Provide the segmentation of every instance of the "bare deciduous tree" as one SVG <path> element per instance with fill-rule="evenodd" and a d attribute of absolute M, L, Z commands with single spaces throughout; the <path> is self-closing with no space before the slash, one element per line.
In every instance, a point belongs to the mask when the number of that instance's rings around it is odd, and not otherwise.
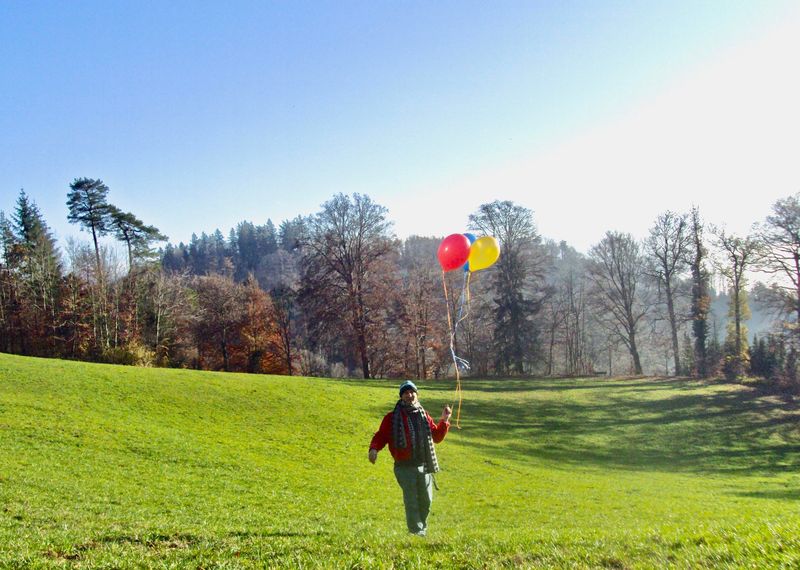
<path fill-rule="evenodd" d="M 759 255 L 756 261 L 757 267 L 761 272 L 778 277 L 778 281 L 774 284 L 789 311 L 795 315 L 795 323 L 800 325 L 800 192 L 792 196 L 779 200 L 772 206 L 772 214 L 767 217 L 765 222 L 758 225 L 755 237 L 759 243 Z"/>
<path fill-rule="evenodd" d="M 682 370 L 678 340 L 678 334 L 679 324 L 675 308 L 677 279 L 686 266 L 686 256 L 690 246 L 690 235 L 687 229 L 687 215 L 668 211 L 658 216 L 646 241 L 646 248 L 653 261 L 652 268 L 654 277 L 663 291 L 670 328 L 675 375 L 681 374 Z"/>
<path fill-rule="evenodd" d="M 634 374 L 640 375 L 643 373 L 637 341 L 637 335 L 640 323 L 647 313 L 650 305 L 649 297 L 643 285 L 644 262 L 638 245 L 630 234 L 615 232 L 607 232 L 603 240 L 591 249 L 589 276 L 597 293 L 594 298 L 597 308 L 604 317 L 604 321 L 609 330 L 623 342 L 629 350 L 633 363 Z"/>
<path fill-rule="evenodd" d="M 408 371 L 416 378 L 427 378 L 429 374 L 430 360 L 433 346 L 436 342 L 442 327 L 438 326 L 444 318 L 444 303 L 441 299 L 440 275 L 434 262 L 438 243 L 437 239 L 412 236 L 404 241 L 400 264 L 403 274 L 401 301 L 403 305 L 403 317 L 402 322 L 410 349 L 411 361 Z"/>
<path fill-rule="evenodd" d="M 367 301 L 370 272 L 382 258 L 395 249 L 395 242 L 390 233 L 390 222 L 386 220 L 387 209 L 373 202 L 368 196 L 355 193 L 352 198 L 339 194 L 322 206 L 322 210 L 308 221 L 308 236 L 303 242 L 304 287 L 307 300 L 309 295 L 317 296 L 317 302 L 324 296 L 343 301 L 343 306 L 350 328 L 350 333 L 356 348 L 364 378 L 370 378 L 368 324 L 371 307 Z M 338 321 L 339 315 L 328 315 Z"/>
<path fill-rule="evenodd" d="M 591 371 L 592 365 L 589 357 L 587 329 L 587 301 L 586 258 L 562 241 L 559 245 L 551 242 L 548 246 L 552 251 L 550 256 L 553 260 L 552 268 L 548 273 L 548 283 L 554 292 L 545 303 L 544 317 L 547 324 L 549 340 L 547 367 L 548 374 L 556 374 L 559 365 L 562 373 L 569 375 L 585 374 Z"/>
<path fill-rule="evenodd" d="M 195 287 L 197 294 L 198 313 L 194 326 L 194 333 L 200 359 L 202 360 L 205 348 L 210 347 L 209 357 L 216 361 L 216 349 L 222 359 L 222 370 L 230 371 L 231 349 L 240 340 L 238 336 L 245 317 L 243 291 L 231 278 L 215 274 L 196 278 Z"/>
<path fill-rule="evenodd" d="M 742 237 L 727 233 L 723 228 L 716 228 L 714 232 L 716 239 L 716 244 L 722 256 L 722 260 L 717 263 L 717 268 L 727 281 L 730 293 L 730 314 L 733 326 L 731 343 L 733 350 L 733 355 L 737 358 L 744 358 L 747 345 L 746 332 L 743 326 L 743 321 L 750 317 L 746 297 L 746 271 L 753 263 L 756 257 L 758 244 L 751 236 Z"/>

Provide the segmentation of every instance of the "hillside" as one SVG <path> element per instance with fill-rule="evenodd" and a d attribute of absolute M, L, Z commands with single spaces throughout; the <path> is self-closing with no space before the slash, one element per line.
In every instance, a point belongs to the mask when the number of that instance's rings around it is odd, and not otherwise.
<path fill-rule="evenodd" d="M 800 565 L 800 436 L 798 407 L 748 387 L 683 380 L 621 379 L 467 381 L 461 431 L 454 429 L 437 449 L 442 467 L 427 539 L 408 536 L 404 529 L 401 497 L 385 450 L 374 467 L 366 459 L 368 440 L 396 399 L 396 382 L 278 377 L 123 367 L 0 355 L 0 567 L 503 567 L 598 567 L 621 568 L 731 566 L 771 567 Z M 420 399 L 435 418 L 452 396 L 452 383 L 422 382 Z"/>

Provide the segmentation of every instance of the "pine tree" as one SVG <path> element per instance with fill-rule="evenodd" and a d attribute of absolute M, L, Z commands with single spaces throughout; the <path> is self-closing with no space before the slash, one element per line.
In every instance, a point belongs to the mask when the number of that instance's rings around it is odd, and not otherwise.
<path fill-rule="evenodd" d="M 146 225 L 133 214 L 121 211 L 113 205 L 109 205 L 110 218 L 109 223 L 109 229 L 113 231 L 116 239 L 125 243 L 128 251 L 129 273 L 133 270 L 135 256 L 140 258 L 152 256 L 151 243 L 160 241 L 164 241 L 168 238 L 160 233 L 158 229 L 153 226 Z"/>
<path fill-rule="evenodd" d="M 261 247 L 264 255 L 270 255 L 275 253 L 278 249 L 278 235 L 274 224 L 271 219 L 268 219 L 265 225 L 259 228 L 261 231 Z"/>
<path fill-rule="evenodd" d="M 98 237 L 105 235 L 111 230 L 111 207 L 107 201 L 108 187 L 100 180 L 81 178 L 74 180 L 70 187 L 67 203 L 69 210 L 68 219 L 69 223 L 76 223 L 91 232 L 94 246 L 97 272 L 100 279 L 102 279 L 102 267 L 99 248 Z"/>
<path fill-rule="evenodd" d="M 107 200 L 109 189 L 100 179 L 79 178 L 74 180 L 70 187 L 67 203 L 69 210 L 68 219 L 69 223 L 76 223 L 91 233 L 95 257 L 95 289 L 92 293 L 92 309 L 94 324 L 96 347 L 102 351 L 111 347 L 111 313 L 113 305 L 101 256 L 98 239 L 112 231 L 111 224 L 112 207 Z"/>

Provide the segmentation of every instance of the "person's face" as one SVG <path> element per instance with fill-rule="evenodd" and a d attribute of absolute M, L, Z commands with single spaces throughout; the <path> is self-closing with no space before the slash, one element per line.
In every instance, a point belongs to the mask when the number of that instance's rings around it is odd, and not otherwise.
<path fill-rule="evenodd" d="M 417 402 L 417 394 L 414 390 L 410 389 L 403 392 L 401 398 L 405 404 L 412 405 Z"/>

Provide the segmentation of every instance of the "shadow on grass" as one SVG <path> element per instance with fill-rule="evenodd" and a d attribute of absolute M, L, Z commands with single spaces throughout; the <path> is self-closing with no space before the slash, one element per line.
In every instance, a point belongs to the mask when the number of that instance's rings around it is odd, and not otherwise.
<path fill-rule="evenodd" d="M 164 534 L 160 533 L 144 533 L 135 535 L 115 534 L 101 536 L 88 542 L 74 546 L 70 552 L 55 550 L 50 550 L 44 553 L 45 557 L 76 560 L 82 558 L 80 553 L 99 548 L 105 544 L 113 544 L 127 546 L 141 546 L 150 549 L 186 549 L 201 540 L 196 535 L 185 533 Z"/>
<path fill-rule="evenodd" d="M 79 560 L 84 552 L 99 548 L 105 544 L 113 544 L 125 546 L 138 546 L 150 549 L 187 549 L 205 541 L 218 539 L 221 537 L 203 537 L 187 533 L 175 533 L 171 534 L 157 533 L 143 533 L 141 534 L 112 534 L 101 536 L 88 542 L 76 545 L 65 550 L 52 549 L 43 553 L 44 557 L 65 560 Z M 231 538 L 242 539 L 313 537 L 330 534 L 326 531 L 320 530 L 305 532 L 278 530 L 266 531 L 232 531 L 223 535 Z"/>
<path fill-rule="evenodd" d="M 362 401 L 362 408 L 369 416 L 374 418 L 376 430 L 384 416 L 384 415 L 392 411 L 399 397 L 397 390 L 404 380 L 392 379 L 358 379 L 349 378 L 333 380 L 337 383 L 356 388 L 379 388 L 391 391 L 373 401 Z M 441 402 L 443 400 L 450 402 L 455 388 L 455 380 L 446 379 L 439 380 L 413 380 L 419 389 L 421 403 L 434 419 L 438 420 L 441 409 L 438 405 L 428 405 L 433 401 Z"/>
<path fill-rule="evenodd" d="M 779 500 L 800 500 L 800 489 L 777 489 L 775 490 L 768 490 L 737 493 L 737 495 L 750 498 L 772 499 Z"/>
<path fill-rule="evenodd" d="M 562 464 L 566 467 L 580 465 L 606 468 L 651 469 L 708 473 L 771 474 L 791 472 L 800 467 L 800 436 L 797 427 L 800 414 L 794 404 L 771 398 L 751 388 L 736 386 L 723 391 L 706 389 L 695 381 L 677 379 L 661 380 L 548 380 L 510 381 L 507 390 L 502 382 L 475 382 L 468 387 L 472 391 L 497 392 L 548 391 L 555 395 L 532 401 L 528 407 L 518 401 L 489 398 L 471 406 L 464 416 L 470 418 L 458 436 L 466 444 L 481 449 L 486 454 L 523 461 L 540 459 Z M 568 391 L 582 389 L 580 394 Z"/>
<path fill-rule="evenodd" d="M 181 543 L 190 544 L 196 542 L 201 539 L 195 535 L 187 533 L 175 533 L 171 534 L 155 533 L 144 533 L 136 535 L 107 535 L 97 538 L 95 542 L 105 543 L 134 544 L 152 545 L 159 543 Z"/>
<path fill-rule="evenodd" d="M 271 531 L 236 531 L 228 533 L 228 536 L 247 539 L 252 538 L 276 538 L 299 537 L 307 537 L 322 536 L 330 534 L 329 532 L 323 530 L 319 530 L 304 532 L 280 530 L 275 530 Z"/>

